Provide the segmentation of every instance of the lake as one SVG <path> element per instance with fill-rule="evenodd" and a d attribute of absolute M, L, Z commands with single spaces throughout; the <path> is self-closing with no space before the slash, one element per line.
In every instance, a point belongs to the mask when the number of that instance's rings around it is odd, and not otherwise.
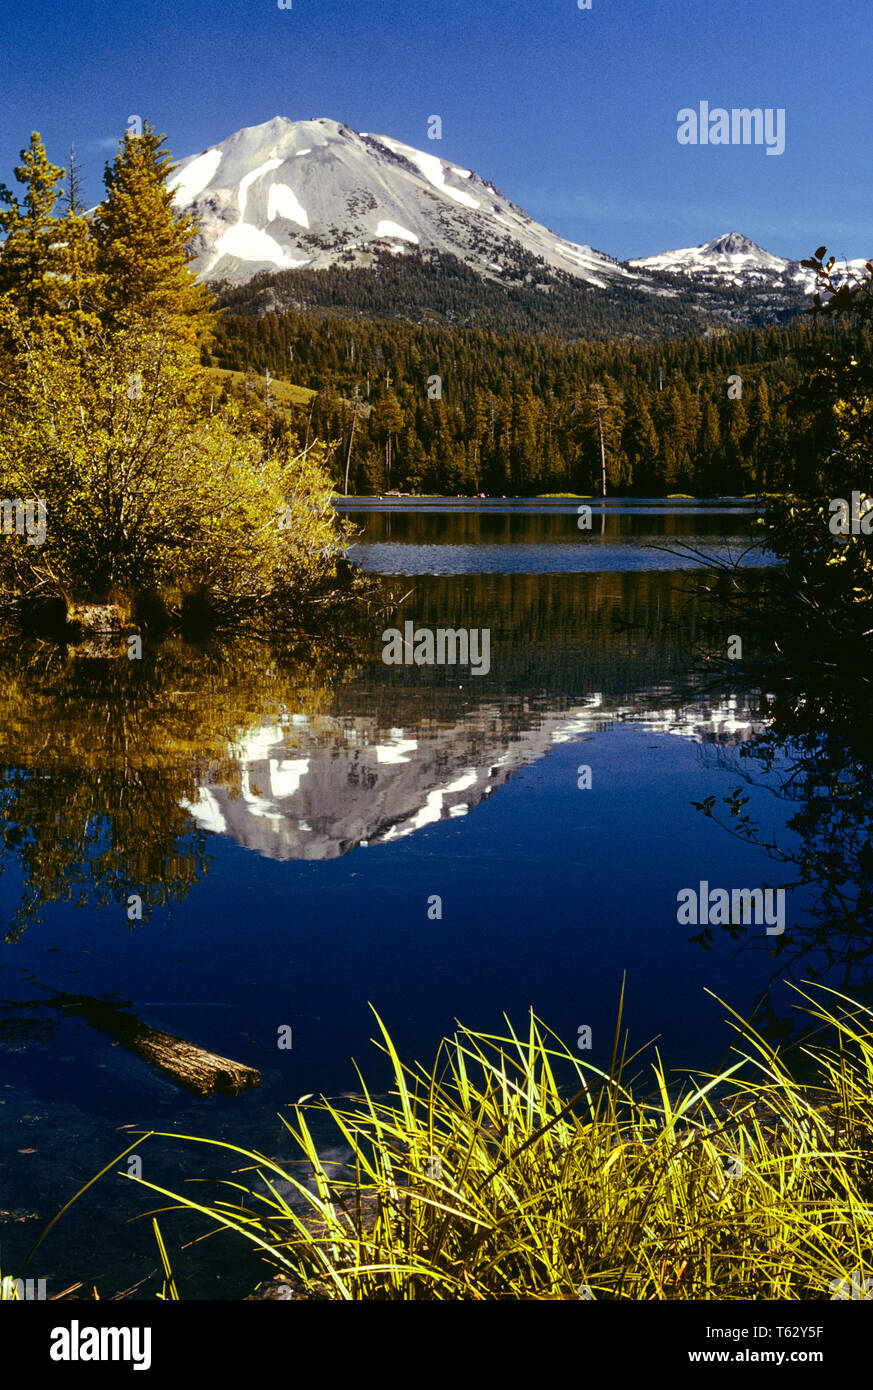
<path fill-rule="evenodd" d="M 377 1091 L 387 1074 L 373 1046 L 375 1006 L 403 1056 L 428 1062 L 457 1021 L 484 1032 L 524 1026 L 530 1009 L 570 1045 L 589 1026 L 593 1064 L 608 1066 L 621 983 L 632 1048 L 655 1038 L 668 1066 L 713 1068 L 732 1041 L 718 997 L 744 1014 L 766 1000 L 773 1019 L 791 1011 L 773 938 L 763 925 L 701 941 L 677 919 L 677 894 L 702 882 L 729 890 L 788 883 L 788 870 L 704 816 L 691 804 L 743 784 L 764 837 L 796 847 L 795 806 L 780 793 L 780 764 L 749 759 L 766 707 L 758 693 L 701 671 L 695 656 L 705 617 L 695 575 L 701 559 L 770 563 L 752 541 L 754 510 L 748 501 L 591 502 L 591 529 L 579 529 L 577 508 L 587 500 L 364 499 L 340 504 L 360 529 L 349 557 L 381 577 L 397 606 L 368 633 L 274 658 L 245 640 L 223 649 L 170 642 L 123 666 L 41 648 L 5 651 L 3 660 L 0 1053 L 0 1252 L 11 1270 L 61 1205 L 143 1129 L 220 1136 L 284 1159 L 293 1151 L 276 1115 L 303 1094 L 356 1092 L 355 1060 Z M 111 1170 L 57 1225 L 27 1273 L 47 1279 L 50 1295 L 76 1283 L 153 1298 L 157 1261 L 149 1222 L 130 1219 L 162 1202 Z M 146 1024 L 262 1070 L 262 1087 L 232 1098 L 192 1096 L 58 1001 L 73 994 L 122 1002 Z M 489 631 L 490 667 L 384 662 L 383 629 Z M 184 1297 L 239 1297 L 263 1269 L 228 1244 L 212 1241 L 172 1258 Z M 150 1138 L 141 1148 L 143 1177 L 170 1187 L 221 1167 L 201 1149 Z M 786 936 L 801 929 L 812 901 L 798 889 L 788 894 Z"/>

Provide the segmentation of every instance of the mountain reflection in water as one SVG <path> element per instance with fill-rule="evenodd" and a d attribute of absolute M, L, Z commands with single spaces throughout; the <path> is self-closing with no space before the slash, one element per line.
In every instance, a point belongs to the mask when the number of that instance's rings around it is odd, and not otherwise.
<path fill-rule="evenodd" d="M 6 850 L 21 856 L 44 903 L 72 881 L 103 903 L 114 885 L 157 901 L 183 891 L 206 872 L 204 831 L 229 836 L 245 847 L 275 859 L 329 859 L 362 844 L 386 843 L 444 818 L 464 815 L 555 746 L 625 721 L 707 742 L 736 743 L 753 732 L 750 702 L 726 690 L 707 696 L 688 672 L 687 646 L 696 631 L 697 603 L 676 575 L 649 572 L 620 575 L 419 577 L 397 614 L 421 624 L 490 625 L 493 655 L 491 673 L 472 682 L 466 670 L 383 666 L 379 631 L 359 636 L 354 653 L 309 649 L 303 659 L 266 657 L 260 645 L 204 649 L 170 642 L 136 664 L 56 656 L 47 668 L 6 655 L 3 668 Z"/>

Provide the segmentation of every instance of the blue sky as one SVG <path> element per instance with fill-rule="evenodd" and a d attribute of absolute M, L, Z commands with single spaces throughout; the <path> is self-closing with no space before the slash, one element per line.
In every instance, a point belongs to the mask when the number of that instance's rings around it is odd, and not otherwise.
<path fill-rule="evenodd" d="M 100 195 L 103 163 L 132 113 L 155 123 L 178 158 L 198 152 L 238 129 L 281 114 L 297 119 L 328 115 L 360 130 L 386 134 L 476 169 L 537 219 L 569 237 L 623 258 L 692 244 L 733 229 L 744 232 L 777 254 L 801 258 L 821 243 L 849 258 L 873 253 L 871 154 L 873 147 L 873 0 L 835 0 L 829 7 L 809 0 L 734 0 L 733 4 L 703 5 L 700 0 L 595 0 L 587 11 L 572 0 L 297 0 L 285 11 L 273 0 L 86 0 L 9 0 L 0 22 L 2 105 L 0 112 L 0 180 L 12 184 L 12 168 L 32 129 L 40 129 L 54 162 L 63 163 L 71 139 L 85 164 L 90 198 Z M 786 153 L 769 157 L 762 146 L 679 146 L 676 113 L 703 100 L 713 106 L 785 108 Z M 428 141 L 427 120 L 437 113 L 443 120 L 443 141 Z"/>

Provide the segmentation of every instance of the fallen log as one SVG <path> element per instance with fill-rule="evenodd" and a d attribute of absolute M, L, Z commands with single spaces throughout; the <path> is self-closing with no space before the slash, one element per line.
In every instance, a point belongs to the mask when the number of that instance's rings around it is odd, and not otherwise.
<path fill-rule="evenodd" d="M 159 1031 L 144 1023 L 134 1015 L 122 1011 L 130 1005 L 98 1000 L 84 995 L 56 994 L 52 1002 L 67 1013 L 81 1016 L 91 1025 L 171 1078 L 182 1087 L 204 1097 L 217 1093 L 232 1096 L 260 1085 L 261 1074 L 258 1070 L 211 1052 L 176 1036 Z"/>

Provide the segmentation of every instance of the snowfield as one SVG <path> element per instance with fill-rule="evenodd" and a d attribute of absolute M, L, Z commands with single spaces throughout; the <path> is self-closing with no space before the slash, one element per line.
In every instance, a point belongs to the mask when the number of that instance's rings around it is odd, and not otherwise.
<path fill-rule="evenodd" d="M 276 158 L 267 161 L 243 177 L 239 184 L 238 197 L 241 221 L 245 218 L 248 190 L 251 185 L 266 174 L 280 167 L 283 161 Z"/>
<path fill-rule="evenodd" d="M 310 225 L 308 215 L 294 192 L 286 183 L 274 183 L 269 187 L 268 204 L 268 219 L 271 223 L 276 217 L 282 217 L 308 229 Z"/>
<path fill-rule="evenodd" d="M 266 232 L 252 225 L 240 222 L 223 234 L 216 245 L 214 263 L 216 265 L 222 256 L 232 256 L 247 262 L 267 262 L 281 269 L 300 268 L 306 264 L 306 260 L 296 260 L 290 257 L 273 237 Z"/>
<path fill-rule="evenodd" d="M 174 174 L 169 181 L 167 187 L 176 191 L 172 202 L 177 206 L 185 206 L 200 194 L 213 179 L 221 163 L 222 151 L 218 148 L 213 148 L 196 158 Z"/>
<path fill-rule="evenodd" d="M 390 220 L 383 220 L 378 223 L 376 231 L 377 237 L 381 237 L 400 238 L 409 241 L 417 245 L 420 244 L 420 239 L 416 234 Z"/>

